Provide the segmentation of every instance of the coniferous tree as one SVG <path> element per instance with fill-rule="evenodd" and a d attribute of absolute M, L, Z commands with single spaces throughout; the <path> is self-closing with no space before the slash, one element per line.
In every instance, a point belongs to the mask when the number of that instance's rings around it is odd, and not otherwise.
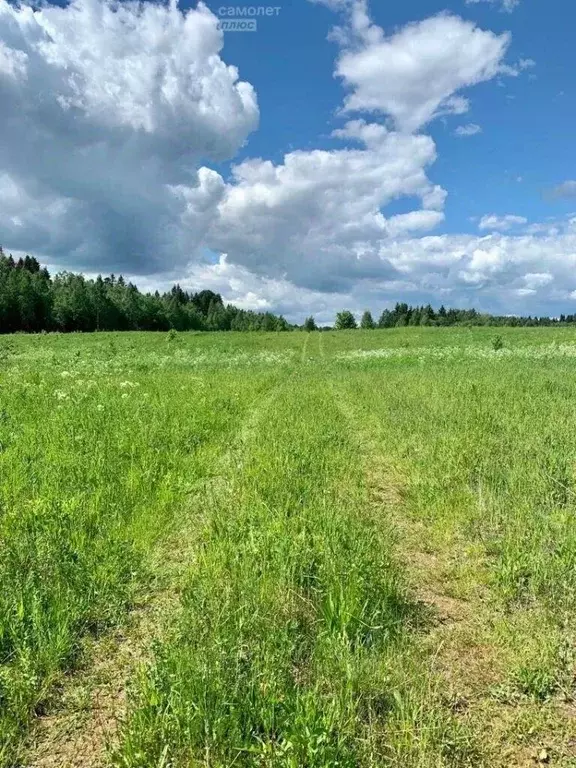
<path fill-rule="evenodd" d="M 310 317 L 307 317 L 304 323 L 303 327 L 305 331 L 310 332 L 317 330 L 317 327 L 313 316 L 308 316 Z"/>
<path fill-rule="evenodd" d="M 393 327 L 395 323 L 393 314 L 389 309 L 384 309 L 379 319 L 378 324 L 378 328 L 389 328 Z"/>
<path fill-rule="evenodd" d="M 374 320 L 370 311 L 366 310 L 363 314 L 361 320 L 361 328 L 370 330 L 376 327 Z"/>
<path fill-rule="evenodd" d="M 72 331 L 139 330 L 166 331 L 172 328 L 179 330 L 254 330 L 283 331 L 292 328 L 285 319 L 269 312 L 261 313 L 241 310 L 231 305 L 225 306 L 220 295 L 208 289 L 192 295 L 176 284 L 167 294 L 142 294 L 134 284 L 125 281 L 121 275 L 98 276 L 94 281 L 70 272 L 59 273 L 54 278 L 33 258 L 28 256 L 15 262 L 11 255 L 6 256 L 0 247 L 0 333 L 51 331 Z"/>

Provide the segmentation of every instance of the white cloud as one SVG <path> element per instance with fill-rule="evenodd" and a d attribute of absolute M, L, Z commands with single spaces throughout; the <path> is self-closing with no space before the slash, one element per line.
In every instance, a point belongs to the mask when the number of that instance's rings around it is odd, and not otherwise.
<path fill-rule="evenodd" d="M 141 131 L 149 140 L 148 148 L 172 156 L 175 151 L 184 154 L 184 160 L 200 155 L 221 159 L 235 152 L 255 125 L 257 110 L 253 89 L 249 84 L 239 82 L 236 68 L 225 65 L 218 55 L 222 45 L 221 33 L 217 28 L 217 20 L 203 4 L 183 15 L 175 6 L 128 2 L 119 5 L 99 0 L 76 0 L 66 7 L 46 6 L 35 12 L 28 6 L 15 7 L 2 0 L 0 7 L 0 26 L 4 53 L 19 63 L 15 91 L 8 91 L 5 97 L 25 101 L 42 93 L 41 88 L 49 85 L 54 100 L 37 107 L 50 122 L 49 129 L 55 128 L 53 122 L 59 120 L 59 129 L 70 127 L 75 118 L 81 125 L 76 129 Z"/>
<path fill-rule="evenodd" d="M 258 109 L 253 87 L 239 80 L 236 68 L 225 65 L 219 55 L 223 43 L 217 20 L 202 3 L 183 14 L 174 5 L 125 2 L 120 4 L 107 0 L 76 0 L 64 7 L 41 5 L 37 10 L 0 0 L 0 101 L 4 110 L 0 124 L 0 205 L 10 205 L 15 215 L 0 222 L 0 241 L 12 248 L 32 251 L 82 267 L 165 269 L 168 258 L 185 264 L 209 227 L 224 186 L 216 175 L 200 166 L 207 160 L 217 161 L 233 156 L 257 124 Z"/>
<path fill-rule="evenodd" d="M 518 6 L 520 5 L 520 0 L 466 0 L 466 4 L 476 4 L 482 2 L 488 2 L 494 4 L 498 4 L 501 10 L 510 13 Z"/>
<path fill-rule="evenodd" d="M 415 233 L 419 231 L 425 232 L 434 228 L 444 220 L 444 213 L 433 210 L 417 210 L 409 213 L 397 215 L 390 218 L 387 222 L 387 227 L 389 234 L 393 237 L 410 233 Z"/>
<path fill-rule="evenodd" d="M 227 186 L 207 240 L 210 249 L 228 253 L 231 259 L 253 271 L 273 277 L 286 277 L 299 285 L 312 288 L 321 286 L 327 290 L 342 290 L 359 277 L 380 274 L 384 267 L 379 255 L 380 247 L 390 239 L 416 231 L 428 231 L 443 220 L 444 191 L 430 182 L 424 170 L 437 156 L 432 138 L 392 132 L 380 125 L 353 120 L 334 133 L 339 138 L 360 143 L 362 147 L 329 151 L 291 152 L 280 166 L 260 159 L 248 160 L 234 167 L 232 183 Z M 391 201 L 405 195 L 421 197 L 422 209 L 386 219 L 381 210 Z"/>
<path fill-rule="evenodd" d="M 24 52 L 10 48 L 0 40 L 0 75 L 7 80 L 11 79 L 15 81 L 23 79 L 26 75 L 26 63 L 27 57 Z"/>
<path fill-rule="evenodd" d="M 536 62 L 533 60 L 528 58 L 524 58 L 513 64 L 503 64 L 500 70 L 501 74 L 507 75 L 513 77 L 518 77 L 523 72 L 536 66 Z M 508 95 L 507 98 L 512 99 L 516 98 L 512 95 Z"/>
<path fill-rule="evenodd" d="M 524 275 L 524 280 L 526 288 L 530 290 L 535 290 L 539 288 L 543 287 L 553 282 L 554 278 L 552 274 L 545 272 L 547 273 L 529 273 Z"/>
<path fill-rule="evenodd" d="M 434 118 L 443 114 L 463 114 L 468 111 L 469 103 L 459 92 L 466 88 L 491 79 L 500 74 L 511 74 L 510 67 L 504 64 L 504 57 L 510 42 L 510 35 L 506 33 L 499 35 L 482 30 L 472 23 L 453 15 L 443 14 L 410 24 L 390 36 L 370 21 L 364 0 L 350 0 L 339 5 L 348 9 L 349 17 L 348 27 L 338 29 L 335 36 L 343 48 L 336 66 L 336 73 L 349 91 L 344 104 L 345 111 L 368 111 L 390 116 L 398 128 L 409 131 L 417 130 Z"/>
<path fill-rule="evenodd" d="M 496 233 L 487 236 L 459 235 L 430 236 L 403 242 L 397 256 L 387 252 L 388 260 L 423 289 L 425 284 L 422 279 L 423 274 L 438 287 L 443 286 L 458 292 L 460 282 L 482 287 L 495 297 L 502 291 L 523 288 L 533 290 L 546 288 L 564 296 L 568 286 L 576 283 L 573 273 L 576 262 L 576 233 L 568 221 L 556 236 L 538 236 L 530 235 L 512 236 Z"/>
<path fill-rule="evenodd" d="M 476 135 L 482 132 L 482 129 L 480 125 L 472 123 L 469 123 L 464 125 L 459 126 L 454 130 L 454 134 L 458 137 L 468 137 Z"/>
<path fill-rule="evenodd" d="M 483 216 L 480 221 L 478 227 L 481 230 L 507 231 L 513 227 L 527 224 L 528 220 L 524 217 L 515 215 L 505 215 L 501 216 L 492 214 Z"/>
<path fill-rule="evenodd" d="M 480 221 L 481 236 L 430 234 L 442 221 L 446 192 L 427 176 L 437 154 L 432 138 L 415 132 L 438 113 L 464 113 L 469 107 L 461 89 L 507 71 L 503 59 L 510 38 L 484 31 L 452 15 L 437 16 L 388 35 L 372 23 L 362 0 L 324 0 L 333 7 L 346 10 L 348 22 L 338 35 L 343 48 L 336 70 L 349 90 L 345 107 L 389 115 L 393 129 L 373 121 L 351 120 L 333 134 L 344 143 L 340 149 L 289 152 L 279 164 L 255 157 L 234 165 L 229 182 L 205 165 L 234 155 L 258 121 L 256 95 L 220 57 L 222 39 L 215 17 L 202 5 L 184 15 L 173 6 L 77 0 L 67 7 L 18 7 L 0 0 L 0 211 L 0 241 L 9 249 L 30 251 L 49 263 L 84 269 L 123 271 L 144 287 L 166 287 L 175 279 L 192 288 L 211 287 L 242 307 L 273 309 L 299 320 L 313 309 L 325 323 L 344 305 L 357 312 L 398 300 L 448 302 L 515 311 L 514 301 L 560 302 L 576 289 L 576 223 L 550 222 L 516 236 L 501 234 L 527 223 L 524 217 L 490 215 Z M 403 197 L 419 199 L 408 212 L 390 215 L 385 207 Z M 221 254 L 215 264 L 201 258 L 206 247 Z"/>
<path fill-rule="evenodd" d="M 269 309 L 283 313 L 289 320 L 300 321 L 313 311 L 321 323 L 331 322 L 336 312 L 344 307 L 358 313 L 369 307 L 376 312 L 396 301 L 470 306 L 501 313 L 559 313 L 565 310 L 566 301 L 576 297 L 576 228 L 568 221 L 558 225 L 557 235 L 531 235 L 513 236 L 497 233 L 482 236 L 466 235 L 433 235 L 392 239 L 381 245 L 370 261 L 361 262 L 355 278 L 337 286 L 300 287 L 282 276 L 271 277 L 257 273 L 245 266 L 233 263 L 230 258 L 223 257 L 215 264 L 206 263 L 191 265 L 186 273 L 178 272 L 166 276 L 162 284 L 153 276 L 146 280 L 136 280 L 144 287 L 166 289 L 175 279 L 195 290 L 200 286 L 221 292 L 226 299 L 246 308 Z"/>
<path fill-rule="evenodd" d="M 558 198 L 571 198 L 576 197 L 576 180 L 568 180 L 563 182 L 552 189 L 551 192 L 552 196 Z"/>

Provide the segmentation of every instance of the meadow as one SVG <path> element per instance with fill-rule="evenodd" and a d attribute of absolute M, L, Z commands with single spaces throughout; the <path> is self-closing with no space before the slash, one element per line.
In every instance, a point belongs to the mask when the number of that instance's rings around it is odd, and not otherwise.
<path fill-rule="evenodd" d="M 576 616 L 576 330 L 561 328 L 410 328 L 370 331 L 259 333 L 115 333 L 0 336 L 0 766 L 113 766 L 117 768 L 391 766 L 406 768 L 551 765 L 576 767 Z"/>

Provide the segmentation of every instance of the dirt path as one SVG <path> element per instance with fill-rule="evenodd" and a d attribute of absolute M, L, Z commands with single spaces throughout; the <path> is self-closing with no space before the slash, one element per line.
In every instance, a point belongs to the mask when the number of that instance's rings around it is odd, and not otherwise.
<path fill-rule="evenodd" d="M 154 644 L 162 639 L 178 619 L 181 593 L 187 581 L 187 576 L 194 563 L 198 537 L 202 522 L 200 510 L 210 504 L 212 496 L 226 479 L 237 452 L 257 425 L 280 385 L 276 384 L 253 408 L 224 452 L 215 456 L 214 470 L 211 476 L 200 481 L 177 527 L 151 555 L 146 571 L 153 575 L 147 586 L 140 590 L 124 626 L 99 639 L 86 641 L 83 652 L 84 662 L 81 668 L 64 679 L 53 710 L 38 718 L 22 765 L 28 768 L 103 768 L 109 764 L 108 755 L 116 742 L 118 728 L 126 713 L 128 685 L 142 665 L 151 658 Z"/>
<path fill-rule="evenodd" d="M 301 363 L 306 362 L 307 358 L 307 351 L 310 338 L 311 334 L 305 331 L 304 339 L 301 351 L 300 359 Z"/>
<path fill-rule="evenodd" d="M 456 530 L 438 536 L 432 525 L 413 518 L 405 501 L 405 481 L 389 456 L 384 455 L 376 437 L 377 429 L 364 424 L 350 394 L 339 390 L 336 395 L 365 460 L 366 479 L 372 514 L 385 514 L 397 536 L 396 550 L 403 564 L 413 593 L 422 604 L 429 619 L 420 637 L 420 643 L 430 661 L 431 672 L 438 680 L 443 702 L 474 735 L 482 755 L 478 764 L 498 768 L 526 768 L 530 766 L 547 765 L 574 768 L 576 764 L 576 709 L 572 704 L 558 700 L 540 701 L 506 695 L 507 666 L 510 662 L 510 648 L 506 646 L 502 629 L 513 632 L 514 622 L 530 621 L 530 616 L 516 617 L 508 615 L 491 593 L 489 582 L 489 563 L 480 543 L 467 540 Z M 537 616 L 532 630 L 537 633 Z"/>
<path fill-rule="evenodd" d="M 99 768 L 105 765 L 108 748 L 114 741 L 117 726 L 125 712 L 127 683 L 139 666 L 149 658 L 151 646 L 154 640 L 161 638 L 179 610 L 179 600 L 186 573 L 193 563 L 199 515 L 193 513 L 191 504 L 186 518 L 174 533 L 167 538 L 151 556 L 146 571 L 154 575 L 146 587 L 140 590 L 124 625 L 99 639 L 86 641 L 83 654 L 85 661 L 81 668 L 63 680 L 55 711 L 38 718 L 24 764 L 30 768 Z M 200 498 L 203 492 L 199 487 L 196 498 Z"/>

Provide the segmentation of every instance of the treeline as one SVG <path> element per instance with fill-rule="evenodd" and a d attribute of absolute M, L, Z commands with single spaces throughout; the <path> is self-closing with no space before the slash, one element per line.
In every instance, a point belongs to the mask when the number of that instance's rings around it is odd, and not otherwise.
<path fill-rule="evenodd" d="M 141 293 L 135 285 L 113 275 L 89 280 L 78 274 L 63 272 L 53 277 L 36 259 L 28 256 L 17 261 L 5 255 L 0 247 L 0 333 L 53 331 L 72 332 L 142 330 L 154 331 L 191 330 L 284 331 L 292 328 L 284 318 L 273 314 L 248 311 L 224 304 L 221 295 L 208 290 L 190 294 L 176 284 L 168 293 Z"/>
<path fill-rule="evenodd" d="M 576 323 L 576 315 L 571 314 L 566 315 L 562 314 L 558 318 L 529 316 L 525 317 L 517 316 L 498 316 L 479 312 L 474 309 L 447 309 L 442 305 L 437 311 L 430 305 L 412 307 L 405 303 L 397 303 L 393 310 L 385 309 L 376 322 L 370 311 L 365 311 L 360 322 L 360 327 L 364 329 L 387 328 L 410 326 L 511 326 L 516 327 L 547 326 Z M 359 327 L 356 318 L 350 311 L 342 311 L 337 314 L 334 326 L 337 330 L 353 329 Z M 309 331 L 318 329 L 313 317 L 308 317 L 304 324 L 304 329 Z"/>
<path fill-rule="evenodd" d="M 441 326 L 470 325 L 479 326 L 483 325 L 494 326 L 547 326 L 559 323 L 571 323 L 576 322 L 576 315 L 562 315 L 558 318 L 542 317 L 498 316 L 485 313 L 481 313 L 474 309 L 447 309 L 443 306 L 436 310 L 429 304 L 425 306 L 410 306 L 405 303 L 397 303 L 393 310 L 384 310 L 378 321 L 378 327 L 385 328 L 414 325 L 419 326 Z"/>
<path fill-rule="evenodd" d="M 141 293 L 135 285 L 113 275 L 88 280 L 81 274 L 62 272 L 53 277 L 35 258 L 27 256 L 16 261 L 0 248 L 0 333 L 54 331 L 73 332 L 141 330 L 146 331 L 188 330 L 211 331 L 285 331 L 300 327 L 289 324 L 282 316 L 239 309 L 231 304 L 225 305 L 220 295 L 209 290 L 189 293 L 176 284 L 168 293 Z M 576 314 L 561 314 L 559 318 L 528 316 L 498 316 L 479 312 L 474 309 L 447 309 L 443 306 L 436 310 L 431 305 L 413 306 L 398 301 L 393 309 L 385 309 L 376 321 L 369 310 L 363 314 L 359 325 L 352 312 L 344 311 L 337 313 L 334 329 L 368 329 L 410 326 L 545 326 L 576 323 Z M 314 318 L 309 316 L 301 327 L 308 331 L 318 330 Z"/>

